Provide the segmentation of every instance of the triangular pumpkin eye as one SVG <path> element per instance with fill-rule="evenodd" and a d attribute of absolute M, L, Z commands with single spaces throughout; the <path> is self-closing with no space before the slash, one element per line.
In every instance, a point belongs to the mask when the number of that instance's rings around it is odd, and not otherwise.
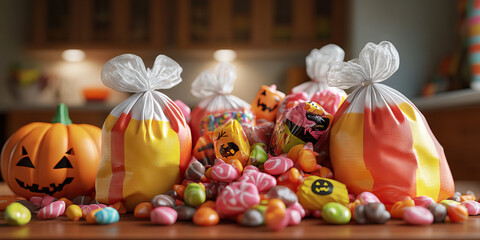
<path fill-rule="evenodd" d="M 73 149 L 74 148 L 71 148 L 65 153 L 71 155 L 75 155 L 75 153 Z"/>
<path fill-rule="evenodd" d="M 265 95 L 266 97 L 266 90 L 264 90 L 261 94 L 261 95 Z"/>
<path fill-rule="evenodd" d="M 22 158 L 16 165 L 16 166 L 20 166 L 32 168 L 35 168 L 33 164 L 29 158 L 30 157 L 26 156 Z"/>
<path fill-rule="evenodd" d="M 68 159 L 64 156 L 55 166 L 54 169 L 69 168 L 73 168 L 73 167 Z"/>

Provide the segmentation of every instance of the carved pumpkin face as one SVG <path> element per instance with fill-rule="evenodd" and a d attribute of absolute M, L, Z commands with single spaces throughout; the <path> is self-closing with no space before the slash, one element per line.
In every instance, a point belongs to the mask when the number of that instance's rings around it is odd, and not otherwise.
<path fill-rule="evenodd" d="M 268 121 L 274 121 L 278 110 L 279 105 L 284 98 L 285 94 L 281 92 L 276 90 L 275 84 L 270 87 L 262 85 L 260 89 L 252 103 L 252 110 L 255 115 L 257 120 L 260 119 L 264 119 Z"/>
<path fill-rule="evenodd" d="M 68 116 L 58 123 L 31 123 L 21 128 L 11 136 L 2 150 L 1 159 L 2 174 L 5 181 L 15 194 L 26 197 L 50 195 L 59 198 L 63 197 L 70 198 L 82 195 L 90 195 L 94 190 L 96 174 L 100 158 L 101 128 L 86 124 L 68 124 Z"/>

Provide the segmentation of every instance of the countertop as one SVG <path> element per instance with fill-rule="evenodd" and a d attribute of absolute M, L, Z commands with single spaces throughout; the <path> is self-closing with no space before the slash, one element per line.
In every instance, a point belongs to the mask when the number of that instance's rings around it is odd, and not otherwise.
<path fill-rule="evenodd" d="M 121 215 L 120 221 L 111 225 L 87 225 L 84 221 L 74 222 L 69 220 L 65 217 L 60 217 L 53 220 L 38 220 L 34 218 L 26 226 L 8 226 L 3 219 L 3 210 L 0 214 L 0 239 L 22 238 L 35 239 L 480 239 L 480 216 L 473 216 L 463 223 L 454 223 L 434 224 L 426 226 L 412 226 L 404 224 L 402 220 L 390 220 L 384 225 L 359 225 L 352 223 L 345 225 L 329 225 L 319 219 L 304 219 L 300 225 L 288 227 L 280 232 L 274 232 L 265 227 L 250 228 L 241 226 L 233 222 L 222 222 L 218 225 L 210 227 L 203 227 L 197 226 L 190 222 L 180 222 L 170 226 L 164 226 L 152 225 L 149 221 L 135 219 L 131 214 Z M 465 182 L 457 182 L 457 190 L 462 192 L 469 188 L 478 193 L 479 183 Z M 4 183 L 0 183 L 0 195 L 10 194 L 9 188 Z"/>

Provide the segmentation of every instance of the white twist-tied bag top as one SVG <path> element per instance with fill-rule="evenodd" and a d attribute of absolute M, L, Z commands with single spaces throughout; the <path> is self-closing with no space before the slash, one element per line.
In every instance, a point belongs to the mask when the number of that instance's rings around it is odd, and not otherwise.
<path fill-rule="evenodd" d="M 399 67 L 400 61 L 398 52 L 392 43 L 384 41 L 377 45 L 373 43 L 369 43 L 364 47 L 360 53 L 359 58 L 346 62 L 336 62 L 330 64 L 330 69 L 327 74 L 328 84 L 330 86 L 345 89 L 358 86 L 366 86 L 373 83 L 378 83 L 387 79 L 396 72 Z"/>
<path fill-rule="evenodd" d="M 328 72 L 330 63 L 337 62 L 343 62 L 345 54 L 343 49 L 338 46 L 334 44 L 329 44 L 319 49 L 313 49 L 310 53 L 306 58 L 306 68 L 307 74 L 311 80 L 307 82 L 301 84 L 293 88 L 291 92 L 306 92 L 310 98 L 317 92 L 332 88 L 327 85 L 327 72 Z M 338 91 L 340 89 L 334 89 L 334 91 Z"/>
<path fill-rule="evenodd" d="M 165 55 L 161 55 L 157 56 L 151 69 L 146 68 L 141 58 L 132 54 L 124 54 L 116 57 L 107 62 L 102 69 L 101 78 L 103 83 L 107 86 L 118 91 L 136 93 L 120 104 L 112 110 L 111 115 L 118 117 L 123 113 L 131 114 L 132 118 L 139 120 L 152 119 L 162 121 L 167 121 L 170 119 L 163 113 L 166 111 L 172 111 L 177 112 L 178 108 L 166 95 L 154 90 L 161 89 L 169 89 L 179 84 L 182 80 L 180 76 L 182 69 L 178 63 Z"/>
<path fill-rule="evenodd" d="M 237 77 L 235 66 L 231 64 L 223 62 L 216 65 L 216 67 L 212 70 L 206 70 L 200 73 L 191 85 L 191 93 L 195 96 L 206 100 L 204 100 L 198 104 L 198 107 L 204 108 L 208 111 L 214 111 L 224 109 L 237 109 L 246 107 L 249 108 L 249 104 L 243 100 L 231 94 L 234 88 L 234 84 Z"/>

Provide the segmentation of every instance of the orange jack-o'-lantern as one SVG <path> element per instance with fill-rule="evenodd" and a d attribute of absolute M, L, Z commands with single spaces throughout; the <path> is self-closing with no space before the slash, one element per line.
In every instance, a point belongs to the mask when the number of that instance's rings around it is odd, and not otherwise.
<path fill-rule="evenodd" d="M 252 106 L 252 110 L 255 115 L 257 120 L 262 119 L 269 121 L 275 121 L 276 114 L 280 103 L 284 98 L 285 94 L 281 92 L 276 90 L 276 86 L 274 85 L 269 86 L 262 85 L 260 89 L 255 98 L 251 104 Z"/>
<path fill-rule="evenodd" d="M 92 125 L 84 124 L 73 124 L 68 116 L 68 110 L 64 104 L 60 104 L 52 123 L 33 122 L 22 127 L 9 138 L 3 148 L 1 155 L 1 170 L 3 178 L 15 194 L 26 197 L 50 195 L 59 198 L 63 197 L 70 198 L 81 195 L 90 195 L 94 190 L 96 173 L 99 164 L 101 144 L 101 129 Z"/>

